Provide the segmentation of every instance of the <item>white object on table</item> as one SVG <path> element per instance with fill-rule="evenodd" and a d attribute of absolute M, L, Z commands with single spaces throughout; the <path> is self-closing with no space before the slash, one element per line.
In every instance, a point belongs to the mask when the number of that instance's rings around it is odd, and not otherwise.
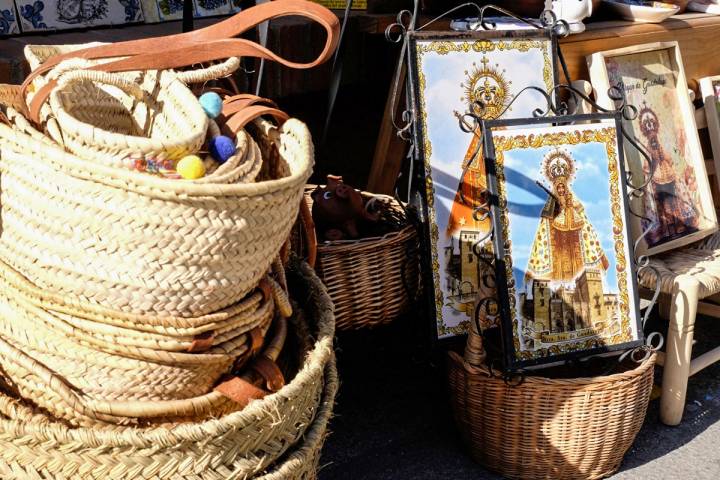
<path fill-rule="evenodd" d="M 590 16 L 592 12 L 592 0 L 546 0 L 545 5 L 545 10 L 552 10 L 558 18 L 568 22 L 570 29 L 570 33 L 579 33 L 585 31 L 585 26 L 582 20 Z"/>
<path fill-rule="evenodd" d="M 662 2 L 653 2 L 656 6 L 649 6 L 629 4 L 616 0 L 602 0 L 605 5 L 619 15 L 622 19 L 640 23 L 659 23 L 663 21 L 667 18 L 675 14 L 679 11 L 679 6 Z"/>

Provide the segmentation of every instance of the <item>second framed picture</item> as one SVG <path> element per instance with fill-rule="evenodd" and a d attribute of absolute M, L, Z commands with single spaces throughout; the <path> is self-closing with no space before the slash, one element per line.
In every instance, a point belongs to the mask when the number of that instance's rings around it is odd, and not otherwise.
<path fill-rule="evenodd" d="M 547 119 L 483 121 L 485 153 L 492 216 L 498 300 L 500 307 L 506 367 L 511 369 L 555 362 L 574 356 L 580 356 L 631 348 L 641 344 L 642 340 L 632 242 L 626 220 L 628 213 L 622 144 L 618 142 L 619 114 L 582 115 L 582 120 L 598 123 L 557 126 L 532 126 Z M 571 117 L 554 117 L 553 121 L 565 123 L 576 121 Z"/>
<path fill-rule="evenodd" d="M 635 46 L 611 51 L 600 52 L 588 57 L 588 67 L 598 103 L 609 110 L 617 107 L 608 94 L 610 86 L 620 86 L 624 90 L 627 102 L 637 108 L 638 114 L 634 120 L 626 122 L 626 128 L 647 153 L 649 161 L 635 149 L 628 148 L 627 162 L 635 186 L 647 183 L 647 194 L 635 198 L 631 209 L 641 215 L 632 222 L 633 239 L 641 238 L 639 253 L 651 255 L 683 246 L 701 239 L 717 230 L 717 220 L 694 116 L 694 108 L 690 100 L 679 48 L 676 41 Z"/>

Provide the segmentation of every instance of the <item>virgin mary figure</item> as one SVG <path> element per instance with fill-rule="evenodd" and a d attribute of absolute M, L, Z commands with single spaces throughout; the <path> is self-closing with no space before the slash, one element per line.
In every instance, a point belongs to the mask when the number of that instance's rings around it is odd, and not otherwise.
<path fill-rule="evenodd" d="M 588 219 L 584 207 L 574 194 L 571 187 L 575 171 L 574 161 L 570 154 L 564 150 L 556 149 L 547 154 L 543 160 L 542 173 L 552 186 L 552 191 L 542 211 L 539 225 L 532 246 L 525 277 L 526 284 L 529 280 L 540 280 L 570 282 L 586 269 L 594 269 L 605 272 L 610 265 L 602 248 L 596 231 Z"/>

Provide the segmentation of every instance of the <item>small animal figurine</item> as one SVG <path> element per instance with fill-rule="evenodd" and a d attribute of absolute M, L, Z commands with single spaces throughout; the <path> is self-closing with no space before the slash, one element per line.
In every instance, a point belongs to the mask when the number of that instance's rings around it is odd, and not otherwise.
<path fill-rule="evenodd" d="M 357 238 L 361 235 L 359 228 L 363 222 L 376 222 L 379 218 L 379 212 L 368 212 L 367 206 L 359 191 L 345 184 L 341 176 L 327 175 L 327 186 L 318 186 L 311 194 L 313 201 L 312 216 L 320 237 L 330 241 Z"/>

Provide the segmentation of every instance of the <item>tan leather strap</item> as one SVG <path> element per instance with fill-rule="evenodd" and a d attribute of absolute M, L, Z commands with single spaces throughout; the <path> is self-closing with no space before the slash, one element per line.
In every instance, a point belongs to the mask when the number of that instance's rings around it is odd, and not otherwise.
<path fill-rule="evenodd" d="M 225 126 L 233 132 L 237 132 L 253 120 L 264 115 L 269 115 L 275 118 L 278 124 L 282 124 L 289 118 L 288 114 L 276 108 L 253 105 L 246 108 L 238 112 L 226 121 Z"/>
<path fill-rule="evenodd" d="M 305 196 L 302 197 L 299 212 L 299 216 L 307 244 L 307 263 L 313 268 L 315 267 L 317 256 L 317 238 L 315 226 L 309 206 Z"/>
<path fill-rule="evenodd" d="M 34 78 L 45 73 L 62 61 L 69 58 L 97 59 L 127 57 L 94 66 L 89 69 L 111 72 L 176 68 L 233 57 L 253 57 L 275 61 L 289 67 L 301 69 L 314 67 L 328 60 L 336 48 L 339 40 L 339 22 L 334 13 L 318 4 L 307 0 L 277 0 L 247 9 L 224 21 L 206 28 L 191 32 L 163 37 L 123 42 L 87 48 L 52 57 L 30 74 L 21 87 L 23 98 Z M 265 21 L 284 16 L 302 16 L 321 24 L 327 32 L 327 39 L 322 51 L 314 60 L 306 63 L 293 62 L 277 55 L 261 45 L 245 39 L 233 38 Z M 38 123 L 40 109 L 55 86 L 55 82 L 50 81 L 36 92 L 27 112 L 32 120 Z"/>
<path fill-rule="evenodd" d="M 263 355 L 254 359 L 249 367 L 260 375 L 265 382 L 265 387 L 271 392 L 275 392 L 281 389 L 285 384 L 284 376 L 275 362 Z"/>
<path fill-rule="evenodd" d="M 250 341 L 250 350 L 251 354 L 257 353 L 261 348 L 264 342 L 264 338 L 261 330 L 257 326 L 249 331 Z"/>
<path fill-rule="evenodd" d="M 263 277 L 258 284 L 258 288 L 262 291 L 264 301 L 268 301 L 269 299 L 273 298 L 272 293 L 272 287 L 267 277 Z"/>
<path fill-rule="evenodd" d="M 248 381 L 240 377 L 234 377 L 221 383 L 214 388 L 215 391 L 244 407 L 253 399 L 263 399 L 268 393 L 259 388 Z"/>
<path fill-rule="evenodd" d="M 249 106 L 263 104 L 270 107 L 278 107 L 273 100 L 249 94 L 236 94 L 238 95 L 226 96 L 223 100 L 222 115 L 229 116 Z"/>
<path fill-rule="evenodd" d="M 214 342 L 215 336 L 214 332 L 209 331 L 196 335 L 193 339 L 193 341 L 187 351 L 190 353 L 194 353 L 206 351 L 212 347 Z"/>

